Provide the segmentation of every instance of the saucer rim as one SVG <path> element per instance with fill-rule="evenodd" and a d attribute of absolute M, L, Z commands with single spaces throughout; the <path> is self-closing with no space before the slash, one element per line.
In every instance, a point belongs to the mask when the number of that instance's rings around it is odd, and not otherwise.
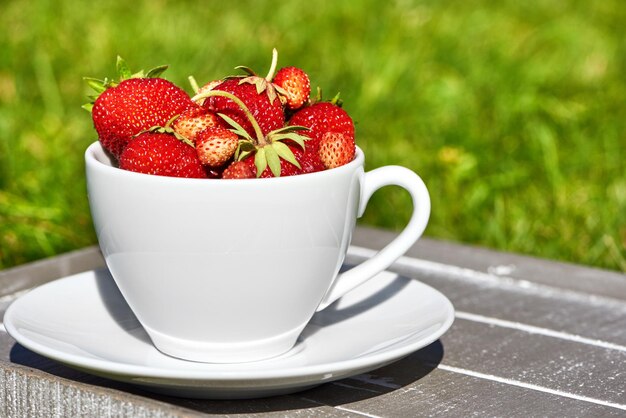
<path fill-rule="evenodd" d="M 438 339 L 451 327 L 455 317 L 455 310 L 449 299 L 438 290 L 415 279 L 387 271 L 380 272 L 394 274 L 417 286 L 427 289 L 440 299 L 436 304 L 441 304 L 443 320 L 439 327 L 418 340 L 390 349 L 383 349 L 377 353 L 356 358 L 330 362 L 314 365 L 272 369 L 222 370 L 217 371 L 207 370 L 211 363 L 197 363 L 204 369 L 198 370 L 184 370 L 166 369 L 93 358 L 65 352 L 56 348 L 51 348 L 26 336 L 17 329 L 14 323 L 15 311 L 19 312 L 20 306 L 28 301 L 28 297 L 31 292 L 45 292 L 47 287 L 65 285 L 73 280 L 84 280 L 84 276 L 90 276 L 97 281 L 96 272 L 101 269 L 95 269 L 63 277 L 36 287 L 13 302 L 5 312 L 4 323 L 7 333 L 21 345 L 38 354 L 50 359 L 94 374 L 125 377 L 129 376 L 182 381 L 189 380 L 220 381 L 239 381 L 243 379 L 258 381 L 266 380 L 287 379 L 332 373 L 334 375 L 372 366 L 388 364 L 432 343 Z M 233 363 L 234 367 L 242 363 Z M 228 364 L 219 364 L 221 368 Z"/>

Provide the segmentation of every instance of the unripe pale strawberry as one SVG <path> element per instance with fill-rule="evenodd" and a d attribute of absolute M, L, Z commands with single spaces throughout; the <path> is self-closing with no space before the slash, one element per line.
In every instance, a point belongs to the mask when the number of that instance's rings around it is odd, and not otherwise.
<path fill-rule="evenodd" d="M 295 110 L 300 108 L 308 102 L 310 97 L 311 89 L 309 77 L 302 69 L 295 67 L 284 67 L 279 70 L 273 80 L 273 82 L 279 89 L 277 90 L 285 96 L 286 106 L 289 110 Z"/>
<path fill-rule="evenodd" d="M 198 157 L 203 164 L 209 167 L 214 168 L 219 167 L 227 163 L 233 156 L 238 146 L 239 138 L 237 135 L 229 130 L 219 126 L 215 126 L 206 129 L 200 132 L 196 135 L 196 150 Z"/>
<path fill-rule="evenodd" d="M 198 133 L 210 127 L 223 126 L 223 121 L 217 115 L 198 105 L 196 105 L 180 114 L 171 124 L 171 128 L 178 134 L 187 139 L 192 143 L 196 143 L 196 137 Z"/>

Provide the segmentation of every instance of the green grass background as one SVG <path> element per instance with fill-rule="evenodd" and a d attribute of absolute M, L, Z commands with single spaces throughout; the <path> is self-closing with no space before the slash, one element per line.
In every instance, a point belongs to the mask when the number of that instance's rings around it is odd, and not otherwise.
<path fill-rule="evenodd" d="M 245 64 L 266 73 L 273 46 L 279 50 L 279 64 L 300 66 L 309 72 L 314 86 L 321 86 L 329 97 L 339 90 L 357 125 L 357 141 L 367 154 L 367 170 L 386 164 L 402 164 L 420 173 L 431 191 L 433 208 L 427 236 L 612 269 L 626 271 L 626 76 L 626 3 L 621 0 L 585 1 L 546 0 L 512 1 L 326 1 L 302 2 L 141 1 L 107 0 L 84 2 L 2 0 L 0 18 L 0 269 L 95 243 L 85 191 L 83 151 L 95 138 L 89 115 L 80 107 L 89 91 L 82 76 L 113 76 L 115 56 L 120 53 L 134 69 L 170 64 L 166 77 L 187 89 L 187 76 L 193 74 L 201 82 L 231 74 L 236 65 Z M 410 208 L 409 198 L 401 189 L 388 188 L 376 193 L 361 223 L 398 230 L 406 222 Z"/>

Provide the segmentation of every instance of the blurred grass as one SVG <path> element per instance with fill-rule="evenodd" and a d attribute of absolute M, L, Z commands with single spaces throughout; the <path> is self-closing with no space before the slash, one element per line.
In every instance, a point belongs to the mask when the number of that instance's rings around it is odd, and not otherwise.
<path fill-rule="evenodd" d="M 544 0 L 518 1 L 409 1 L 313 2 L 306 6 L 297 2 L 137 1 L 64 2 L 3 0 L 0 21 L 0 269 L 95 243 L 85 192 L 82 152 L 95 137 L 89 116 L 80 107 L 89 92 L 81 76 L 113 76 L 115 55 L 123 55 L 135 69 L 169 63 L 167 78 L 187 88 L 186 76 L 193 74 L 201 82 L 232 73 L 235 65 L 246 64 L 265 73 L 273 46 L 279 49 L 279 65 L 298 65 L 309 72 L 315 86 L 322 86 L 330 98 L 338 89 L 357 124 L 357 141 L 366 152 L 368 170 L 389 163 L 410 167 L 423 177 L 432 195 L 433 209 L 428 236 L 612 269 L 626 271 L 626 105 L 626 30 L 626 3 L 616 0 L 597 2 Z M 374 195 L 362 223 L 397 229 L 407 221 L 410 203 L 404 191 L 388 188 Z"/>

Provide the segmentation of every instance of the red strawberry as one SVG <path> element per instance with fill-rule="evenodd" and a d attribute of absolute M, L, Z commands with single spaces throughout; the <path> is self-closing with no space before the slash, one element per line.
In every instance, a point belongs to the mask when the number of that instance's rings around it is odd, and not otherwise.
<path fill-rule="evenodd" d="M 210 127 L 198 133 L 196 137 L 196 151 L 201 162 L 205 165 L 212 168 L 220 167 L 233 157 L 238 145 L 239 139 L 238 135 L 225 128 L 218 126 Z"/>
<path fill-rule="evenodd" d="M 223 80 L 214 80 L 207 83 L 201 87 L 197 87 L 195 90 L 196 95 L 199 95 L 207 92 L 212 90 L 223 82 Z M 204 101 L 204 99 L 198 101 L 198 105 L 203 105 Z M 197 86 L 196 84 L 192 84 L 192 85 Z M 195 79 L 194 82 L 192 83 L 195 83 Z"/>
<path fill-rule="evenodd" d="M 307 126 L 310 130 L 304 134 L 312 139 L 305 144 L 317 151 L 320 142 L 324 134 L 328 132 L 337 132 L 342 134 L 354 142 L 355 131 L 353 121 L 346 111 L 336 104 L 332 102 L 319 102 L 303 108 L 293 115 L 289 121 L 289 125 Z"/>
<path fill-rule="evenodd" d="M 170 119 L 195 105 L 191 100 L 187 93 L 172 83 L 162 78 L 129 78 L 112 87 L 107 88 L 94 102 L 92 110 L 93 123 L 103 147 L 118 157 L 126 145 L 133 136 L 154 126 L 164 126 Z"/>
<path fill-rule="evenodd" d="M 296 145 L 287 145 L 292 152 L 299 167 L 284 159 L 280 159 L 280 177 L 297 175 L 321 171 L 325 168 L 321 160 L 317 154 L 309 152 L 303 151 L 301 147 Z M 224 172 L 224 176 L 230 176 L 225 178 L 249 178 L 254 177 L 267 178 L 276 177 L 269 166 L 257 177 L 257 168 L 255 164 L 255 156 L 253 155 L 245 158 L 241 161 L 237 161 L 231 164 Z M 233 176 L 232 172 L 236 172 L 238 176 Z"/>
<path fill-rule="evenodd" d="M 298 109 L 308 102 L 311 91 L 309 76 L 302 69 L 295 67 L 284 67 L 279 70 L 273 80 L 273 82 L 279 89 L 279 93 L 284 93 L 286 100 L 286 107 L 291 110 L 295 110 Z"/>
<path fill-rule="evenodd" d="M 322 137 L 320 141 L 318 154 L 326 169 L 335 168 L 346 164 L 352 161 L 355 155 L 355 144 L 354 140 L 339 132 L 327 132 Z"/>
<path fill-rule="evenodd" d="M 199 105 L 195 105 L 194 107 L 188 109 L 182 113 L 172 122 L 171 127 L 175 132 L 195 144 L 197 134 L 202 131 L 210 127 L 223 126 L 223 122 L 221 118 Z"/>
<path fill-rule="evenodd" d="M 235 161 L 228 166 L 224 171 L 222 175 L 222 179 L 239 179 L 256 178 L 255 170 L 253 169 L 254 165 L 253 163 L 251 168 L 249 163 L 245 161 Z"/>
<path fill-rule="evenodd" d="M 285 122 L 285 115 L 280 101 L 276 96 L 272 102 L 266 91 L 258 93 L 255 85 L 246 82 L 242 79 L 233 78 L 226 80 L 212 90 L 223 91 L 231 93 L 240 99 L 248 108 L 257 121 L 264 135 L 283 126 Z M 231 100 L 224 97 L 217 96 L 208 98 L 204 103 L 205 107 L 213 112 L 225 114 L 237 122 L 251 135 L 255 134 L 251 124 L 240 107 Z"/>
<path fill-rule="evenodd" d="M 285 120 L 285 116 L 282 104 L 276 92 L 275 86 L 271 83 L 277 63 L 277 51 L 273 49 L 272 63 L 268 75 L 264 78 L 257 75 L 250 69 L 246 67 L 239 67 L 247 72 L 248 76 L 228 78 L 216 86 L 211 83 L 199 90 L 198 94 L 193 99 L 202 103 L 204 107 L 216 113 L 223 113 L 238 123 L 251 135 L 256 135 L 250 122 L 239 105 L 226 97 L 219 96 L 203 97 L 203 95 L 214 91 L 224 91 L 232 94 L 241 100 L 249 110 L 257 121 L 264 136 L 272 131 L 283 127 Z"/>
<path fill-rule="evenodd" d="M 119 157 L 119 168 L 141 173 L 174 177 L 206 178 L 206 174 L 194 148 L 178 139 L 173 134 L 154 132 L 144 132 L 130 141 Z"/>
<path fill-rule="evenodd" d="M 323 162 L 320 157 L 318 153 L 311 152 L 311 148 L 307 147 L 304 151 L 300 148 L 296 147 L 291 147 L 297 160 L 301 166 L 301 174 L 311 173 L 321 171 L 325 169 Z"/>

